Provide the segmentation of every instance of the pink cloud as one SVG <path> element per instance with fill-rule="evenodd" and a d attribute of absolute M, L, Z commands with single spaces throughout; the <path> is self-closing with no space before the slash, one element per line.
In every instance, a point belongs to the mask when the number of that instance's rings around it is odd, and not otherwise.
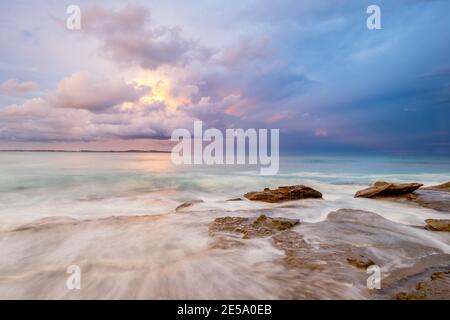
<path fill-rule="evenodd" d="M 285 113 L 278 113 L 273 115 L 272 115 L 267 118 L 266 122 L 269 123 L 274 123 L 279 122 L 288 118 L 289 116 L 289 114 Z"/>
<path fill-rule="evenodd" d="M 254 39 L 247 37 L 242 37 L 235 44 L 224 49 L 221 54 L 220 58 L 220 62 L 224 65 L 231 68 L 236 68 L 241 66 L 245 63 L 251 63 L 262 59 L 263 60 L 272 57 L 273 53 L 273 49 L 269 46 L 269 42 L 267 38 Z"/>
<path fill-rule="evenodd" d="M 48 96 L 48 101 L 54 106 L 58 108 L 63 108 L 84 109 L 94 111 L 98 111 L 106 109 L 125 102 L 134 102 L 140 99 L 151 88 L 147 87 L 136 87 L 126 83 L 121 79 L 93 80 L 83 73 L 76 73 L 64 79 L 60 82 L 56 91 Z"/>
<path fill-rule="evenodd" d="M 166 107 L 163 101 L 152 103 L 141 102 L 140 98 L 144 93 L 149 91 L 150 87 L 137 87 L 126 83 L 122 80 L 94 80 L 82 73 L 76 73 L 60 82 L 56 90 L 46 96 L 27 100 L 21 104 L 15 104 L 0 108 L 0 140 L 23 142 L 68 142 L 95 141 L 121 139 L 127 140 L 138 139 L 167 139 L 175 128 L 189 127 L 195 119 L 182 111 L 175 112 Z M 121 107 L 123 102 L 131 102 L 127 108 Z M 196 91 L 192 89 L 188 93 Z"/>
<path fill-rule="evenodd" d="M 29 81 L 24 82 L 20 82 L 16 79 L 9 79 L 4 82 L 0 84 L 0 93 L 11 94 L 22 94 L 31 92 L 37 90 L 38 86 L 36 83 Z"/>

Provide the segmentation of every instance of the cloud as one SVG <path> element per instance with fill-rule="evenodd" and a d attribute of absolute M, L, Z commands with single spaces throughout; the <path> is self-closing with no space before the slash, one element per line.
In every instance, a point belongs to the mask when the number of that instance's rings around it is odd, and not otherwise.
<path fill-rule="evenodd" d="M 23 94 L 35 91 L 38 89 L 38 85 L 36 83 L 29 81 L 24 82 L 20 82 L 16 79 L 9 79 L 4 82 L 0 84 L 0 93 L 11 94 Z"/>
<path fill-rule="evenodd" d="M 267 123 L 276 123 L 281 122 L 285 120 L 291 116 L 293 116 L 289 114 L 284 112 L 280 112 L 282 113 L 275 113 L 269 116 L 266 120 Z"/>
<path fill-rule="evenodd" d="M 25 102 L 21 105 L 11 105 L 6 107 L 0 108 L 0 140 L 11 141 L 46 141 L 83 140 L 85 136 L 84 127 L 89 124 L 90 113 L 85 110 L 77 110 L 73 109 L 65 110 L 52 107 L 43 98 L 34 98 Z"/>
<path fill-rule="evenodd" d="M 201 82 L 197 96 L 200 97 L 196 106 L 189 109 L 197 116 L 214 121 L 223 120 L 231 120 L 234 124 L 239 121 L 244 125 L 261 125 L 274 115 L 282 113 L 295 114 L 298 104 L 295 100 L 299 97 L 309 92 L 310 88 L 314 86 L 314 82 L 304 73 L 297 72 L 283 65 L 273 65 L 268 68 L 265 59 L 251 64 L 242 64 L 236 68 L 209 68 L 195 75 L 190 81 L 197 83 Z M 235 118 L 225 118 L 230 115 Z"/>
<path fill-rule="evenodd" d="M 154 101 L 150 102 L 141 98 L 152 91 L 150 87 L 130 84 L 121 79 L 95 80 L 86 73 L 76 73 L 60 81 L 55 91 L 41 97 L 27 100 L 20 104 L 13 104 L 0 108 L 0 140 L 22 142 L 78 142 L 99 141 L 115 139 L 168 139 L 174 129 L 181 127 L 190 127 L 195 119 L 183 111 L 175 111 L 168 107 L 164 101 Z M 188 96 L 196 93 L 196 87 L 180 88 L 179 94 Z"/>
<path fill-rule="evenodd" d="M 181 66 L 186 65 L 191 59 L 199 59 L 204 60 L 209 54 L 209 50 L 200 46 L 193 40 L 184 38 L 181 33 L 181 28 L 177 27 L 155 26 L 151 26 L 150 12 L 144 7 L 129 5 L 118 11 L 110 10 L 98 7 L 83 10 L 83 23 L 82 30 L 87 34 L 96 38 L 101 42 L 104 53 L 114 60 L 127 66 L 132 65 L 137 65 L 147 69 L 156 69 L 161 66 L 166 65 L 172 65 Z"/>
<path fill-rule="evenodd" d="M 227 115 L 236 116 L 242 115 L 236 111 L 238 111 L 238 106 L 242 106 L 243 101 L 240 95 L 231 94 L 222 98 L 218 97 L 215 97 L 214 100 L 209 96 L 203 97 L 196 103 L 187 106 L 183 109 L 190 114 L 204 121 L 211 122 L 216 122 L 220 120 L 224 121 L 227 117 Z"/>
<path fill-rule="evenodd" d="M 166 139 L 170 137 L 172 131 L 177 128 L 192 126 L 194 119 L 181 112 L 171 112 L 161 108 L 155 108 L 151 106 L 138 104 L 128 109 L 117 107 L 102 113 L 94 113 L 84 109 L 66 109 L 54 107 L 42 98 L 34 98 L 20 105 L 11 105 L 0 109 L 0 140 L 9 141 L 34 142 L 58 142 L 95 141 L 111 139 L 144 139 L 148 138 L 159 139 Z"/>
<path fill-rule="evenodd" d="M 48 96 L 48 100 L 50 104 L 58 108 L 63 108 L 84 109 L 94 111 L 100 111 L 125 102 L 134 102 L 140 99 L 151 88 L 147 87 L 138 87 L 125 83 L 122 79 L 94 80 L 84 73 L 76 73 L 64 79 L 60 82 L 56 91 Z"/>
<path fill-rule="evenodd" d="M 267 60 L 273 56 L 274 52 L 273 48 L 271 48 L 269 40 L 267 38 L 263 37 L 256 39 L 248 37 L 241 37 L 233 46 L 229 46 L 222 50 L 219 60 L 223 65 L 232 68 L 236 68 L 242 66 L 243 63 L 250 63 L 259 62 L 259 60 Z"/>
<path fill-rule="evenodd" d="M 325 129 L 320 128 L 315 131 L 315 136 L 322 137 L 327 137 L 328 135 L 328 131 Z"/>

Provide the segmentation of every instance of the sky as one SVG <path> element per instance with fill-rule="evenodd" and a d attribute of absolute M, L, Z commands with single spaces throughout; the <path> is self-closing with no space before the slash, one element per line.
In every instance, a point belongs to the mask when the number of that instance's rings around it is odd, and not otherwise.
<path fill-rule="evenodd" d="M 171 132 L 178 128 L 192 129 L 194 120 L 202 120 L 206 128 L 280 128 L 280 148 L 285 152 L 304 153 L 409 155 L 450 155 L 450 0 L 340 0 L 322 1 L 270 0 L 122 1 L 35 1 L 0 1 L 0 149 L 116 150 L 143 149 L 169 150 Z M 381 30 L 369 30 L 366 25 L 367 6 L 377 4 L 381 10 Z M 66 8 L 77 4 L 81 10 L 81 30 L 68 30 Z"/>

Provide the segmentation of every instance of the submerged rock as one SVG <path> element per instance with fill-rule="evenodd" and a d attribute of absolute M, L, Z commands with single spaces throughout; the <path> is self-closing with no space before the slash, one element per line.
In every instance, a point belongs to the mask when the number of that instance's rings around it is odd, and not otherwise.
<path fill-rule="evenodd" d="M 291 230 L 287 230 L 276 234 L 272 237 L 272 243 L 277 249 L 284 250 L 287 254 L 296 250 L 307 247 L 306 243 L 300 235 L 301 234 Z"/>
<path fill-rule="evenodd" d="M 445 272 L 438 272 L 434 273 L 427 279 L 416 284 L 415 289 L 408 292 L 401 292 L 397 294 L 396 298 L 399 300 L 429 300 L 448 299 L 450 295 L 450 270 Z"/>
<path fill-rule="evenodd" d="M 371 198 L 377 196 L 377 197 L 382 196 L 398 196 L 408 194 L 413 192 L 422 186 L 424 184 L 416 183 L 411 183 L 397 184 L 386 182 L 379 181 L 381 182 L 375 182 L 372 187 L 367 188 L 359 191 L 355 194 L 355 197 L 360 197 Z"/>
<path fill-rule="evenodd" d="M 71 224 L 75 224 L 79 222 L 80 221 L 74 218 L 61 216 L 55 216 L 53 217 L 49 217 L 43 218 L 33 221 L 33 222 L 22 225 L 13 230 L 18 232 L 20 231 L 24 231 L 33 230 L 33 231 L 46 229 L 49 228 L 61 225 Z"/>
<path fill-rule="evenodd" d="M 449 231 L 450 233 L 450 219 L 427 219 L 425 221 L 427 225 L 425 228 L 428 230 L 435 231 Z"/>
<path fill-rule="evenodd" d="M 282 186 L 277 189 L 272 190 L 266 187 L 263 192 L 250 192 L 244 195 L 244 197 L 250 200 L 267 202 L 274 203 L 292 200 L 296 200 L 310 198 L 322 198 L 322 194 L 318 191 L 306 186 L 300 185 L 293 186 Z"/>
<path fill-rule="evenodd" d="M 38 233 L 44 231 L 44 232 L 48 229 L 57 229 L 70 228 L 78 226 L 86 227 L 90 225 L 94 225 L 98 224 L 105 225 L 111 225 L 124 227 L 128 224 L 132 224 L 142 222 L 156 221 L 165 217 L 165 214 L 156 214 L 152 215 L 145 215 L 123 216 L 112 216 L 103 218 L 87 219 L 77 219 L 69 217 L 62 217 L 58 216 L 42 218 L 17 227 L 11 230 L 13 232 L 22 232 L 29 231 Z"/>
<path fill-rule="evenodd" d="M 215 219 L 209 226 L 209 231 L 211 235 L 220 232 L 229 232 L 242 234 L 244 239 L 247 239 L 257 237 L 265 237 L 270 236 L 278 232 L 289 229 L 300 223 L 300 221 L 296 219 L 276 218 L 271 218 L 261 214 L 258 218 L 254 219 L 239 217 L 224 217 Z"/>
<path fill-rule="evenodd" d="M 349 257 L 347 257 L 347 260 L 350 264 L 363 269 L 367 269 L 369 266 L 374 265 L 374 262 L 369 258 L 362 254 L 358 253 L 351 253 Z"/>
<path fill-rule="evenodd" d="M 182 209 L 193 206 L 193 205 L 198 203 L 202 203 L 205 201 L 201 200 L 194 200 L 190 202 L 181 203 L 183 204 L 180 205 L 175 209 L 177 212 L 181 210 Z"/>

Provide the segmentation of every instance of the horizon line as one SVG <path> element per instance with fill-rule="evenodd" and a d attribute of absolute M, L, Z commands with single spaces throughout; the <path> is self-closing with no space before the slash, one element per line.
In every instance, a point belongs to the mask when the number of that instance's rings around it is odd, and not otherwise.
<path fill-rule="evenodd" d="M 1 150 L 0 148 L 0 152 L 52 152 L 59 153 L 57 152 L 64 153 L 171 153 L 171 151 L 163 150 L 132 150 L 134 149 L 128 150 L 63 150 L 41 149 L 10 149 Z"/>

